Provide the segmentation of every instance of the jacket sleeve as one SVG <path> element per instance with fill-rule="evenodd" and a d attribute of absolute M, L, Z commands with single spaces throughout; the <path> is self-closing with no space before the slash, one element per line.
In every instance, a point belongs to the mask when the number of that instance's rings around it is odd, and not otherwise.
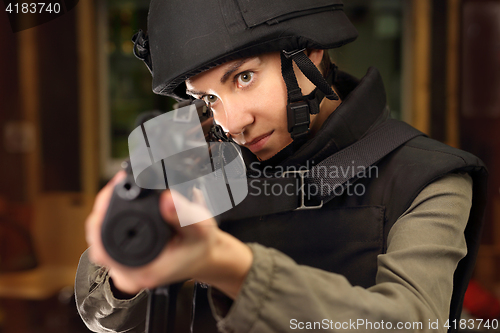
<path fill-rule="evenodd" d="M 453 275 L 458 263 L 467 253 L 464 231 L 468 219 L 472 196 L 472 180 L 468 175 L 450 174 L 429 185 L 421 192 L 408 209 L 393 226 L 388 236 L 386 253 L 378 256 L 378 269 L 375 285 L 367 289 L 351 285 L 344 276 L 305 266 L 300 266 L 281 252 L 255 244 L 249 244 L 254 254 L 254 261 L 238 297 L 228 309 L 222 294 L 213 288 L 210 292 L 211 307 L 221 332 L 245 332 L 266 333 L 306 329 L 314 331 L 421 331 L 425 332 L 432 331 L 446 332 L 445 324 L 448 318 L 453 286 Z"/>
<path fill-rule="evenodd" d="M 118 299 L 114 297 L 110 284 L 109 277 L 105 268 L 97 266 L 90 262 L 88 258 L 88 250 L 82 254 L 78 267 L 75 283 L 75 295 L 78 311 L 81 317 L 89 329 L 94 332 L 103 333 L 120 332 L 135 333 L 141 333 L 145 331 L 145 324 L 147 304 L 147 294 L 143 291 L 139 293 L 134 297 L 130 299 Z"/>

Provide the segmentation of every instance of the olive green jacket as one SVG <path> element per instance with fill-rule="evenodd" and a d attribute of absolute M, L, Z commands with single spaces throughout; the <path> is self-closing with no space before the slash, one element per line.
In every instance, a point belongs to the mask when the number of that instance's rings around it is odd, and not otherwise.
<path fill-rule="evenodd" d="M 298 264 L 281 252 L 255 244 L 248 244 L 253 252 L 254 260 L 240 293 L 234 302 L 228 302 L 228 298 L 211 288 L 209 301 L 220 332 L 249 332 L 262 333 L 300 331 L 389 331 L 434 331 L 445 332 L 453 286 L 453 275 L 458 262 L 468 253 L 464 235 L 472 200 L 472 180 L 468 175 L 450 174 L 426 186 L 391 229 L 387 241 L 387 252 L 378 256 L 378 267 L 375 285 L 366 289 L 352 285 L 341 275 Z M 147 294 L 143 291 L 131 299 L 124 300 L 113 297 L 106 269 L 91 264 L 85 251 L 80 261 L 76 279 L 75 289 L 78 311 L 86 324 L 93 332 L 144 332 Z"/>

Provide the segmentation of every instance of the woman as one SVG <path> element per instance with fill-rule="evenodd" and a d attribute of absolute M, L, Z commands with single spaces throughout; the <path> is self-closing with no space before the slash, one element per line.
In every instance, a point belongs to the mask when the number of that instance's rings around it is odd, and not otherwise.
<path fill-rule="evenodd" d="M 379 160 L 373 174 L 355 177 L 357 189 L 348 188 L 323 202 L 314 196 L 305 204 L 318 209 L 294 210 L 277 208 L 284 197 L 265 192 L 243 202 L 244 214 L 224 214 L 218 227 L 213 219 L 180 228 L 175 209 L 196 215 L 204 207 L 187 201 L 174 208 L 171 194 L 167 191 L 161 196 L 160 207 L 163 218 L 178 232 L 156 260 L 140 268 L 125 267 L 112 260 L 101 245 L 100 229 L 113 187 L 122 176 L 118 175 L 101 192 L 87 221 L 87 239 L 91 249 L 82 257 L 77 275 L 76 294 L 80 314 L 89 327 L 96 332 L 144 331 L 145 293 L 140 290 L 192 278 L 209 285 L 208 298 L 220 332 L 279 332 L 299 329 L 339 331 L 344 329 L 454 331 L 452 320 L 459 316 L 463 294 L 473 266 L 483 207 L 485 172 L 481 162 L 473 156 L 419 135 Z M 241 146 L 249 171 L 277 179 L 282 170 L 307 168 L 355 145 L 389 122 L 382 82 L 376 69 L 371 69 L 360 82 L 335 68 L 323 50 L 343 45 L 355 39 L 357 33 L 343 13 L 341 2 L 336 0 L 270 2 L 237 0 L 184 2 L 155 0 L 151 3 L 148 26 L 149 41 L 143 40 L 135 47 L 153 73 L 153 91 L 181 99 L 203 99 L 213 110 L 214 118 L 229 138 Z M 335 178 L 341 171 L 325 174 L 324 178 Z M 204 326 L 201 331 L 216 331 L 215 327 Z"/>

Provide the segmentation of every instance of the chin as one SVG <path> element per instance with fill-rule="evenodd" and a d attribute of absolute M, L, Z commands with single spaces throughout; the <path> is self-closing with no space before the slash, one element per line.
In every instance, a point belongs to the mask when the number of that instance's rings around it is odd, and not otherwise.
<path fill-rule="evenodd" d="M 262 152 L 262 153 L 259 152 L 258 154 L 254 154 L 261 160 L 264 161 L 269 159 L 274 156 L 274 155 L 278 153 L 277 152 L 273 153 L 269 152 L 265 153 Z"/>

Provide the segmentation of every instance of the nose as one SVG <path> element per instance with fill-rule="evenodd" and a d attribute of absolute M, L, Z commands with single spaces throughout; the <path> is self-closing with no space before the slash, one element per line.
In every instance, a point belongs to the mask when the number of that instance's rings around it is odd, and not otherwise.
<path fill-rule="evenodd" d="M 215 119 L 224 129 L 226 131 L 234 137 L 235 136 L 243 134 L 249 125 L 253 124 L 255 120 L 254 115 L 252 111 L 252 104 L 244 101 L 240 96 L 234 96 L 222 100 L 223 113 L 222 115 L 223 119 Z"/>

